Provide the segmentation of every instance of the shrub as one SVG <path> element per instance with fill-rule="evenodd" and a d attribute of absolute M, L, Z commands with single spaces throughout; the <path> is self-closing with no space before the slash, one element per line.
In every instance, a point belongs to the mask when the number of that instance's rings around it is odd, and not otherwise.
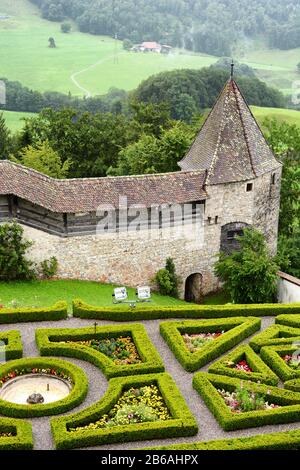
<path fill-rule="evenodd" d="M 135 321 L 174 318 L 224 318 L 240 316 L 248 317 L 249 316 L 274 316 L 289 313 L 294 315 L 300 313 L 300 304 L 239 304 L 234 305 L 230 304 L 226 305 L 185 305 L 164 307 L 160 306 L 146 305 L 137 305 L 134 310 L 127 305 L 115 305 L 108 307 L 98 307 L 86 304 L 80 299 L 73 300 L 73 316 L 88 319 L 96 319 L 116 321 Z"/>
<path fill-rule="evenodd" d="M 58 262 L 57 258 L 53 256 L 50 259 L 42 261 L 40 264 L 43 277 L 47 279 L 54 277 L 57 273 L 58 269 Z"/>
<path fill-rule="evenodd" d="M 85 399 L 88 389 L 88 382 L 85 373 L 77 366 L 61 359 L 45 358 L 27 358 L 15 360 L 4 364 L 0 367 L 0 378 L 4 377 L 14 371 L 21 371 L 25 369 L 31 370 L 35 368 L 48 369 L 53 369 L 58 370 L 68 376 L 73 381 L 73 387 L 69 395 L 65 398 L 52 403 L 37 404 L 32 407 L 25 405 L 13 403 L 0 399 L 0 415 L 23 418 L 28 418 L 53 415 L 63 413 L 79 405 Z"/>
<path fill-rule="evenodd" d="M 289 344 L 296 340 L 300 340 L 300 328 L 292 328 L 277 324 L 276 325 L 272 325 L 252 338 L 249 343 L 251 347 L 254 351 L 259 352 L 261 348 L 265 346 Z"/>
<path fill-rule="evenodd" d="M 275 299 L 277 288 L 277 275 L 278 267 L 273 257 L 269 254 L 264 235 L 256 229 L 244 229 L 243 236 L 236 237 L 240 244 L 240 249 L 235 251 L 230 255 L 220 252 L 218 261 L 215 264 L 215 274 L 223 281 L 225 290 L 230 294 L 233 302 L 238 303 L 242 302 L 247 303 L 261 303 L 270 302 Z"/>
<path fill-rule="evenodd" d="M 291 327 L 298 328 L 300 329 L 300 314 L 298 315 L 291 315 L 286 312 L 286 314 L 282 314 L 277 316 L 275 320 L 276 325 L 277 324 L 284 325 Z"/>
<path fill-rule="evenodd" d="M 207 406 L 213 414 L 220 425 L 225 431 L 229 431 L 272 424 L 289 423 L 299 421 L 300 417 L 300 394 L 268 385 L 258 384 L 248 381 L 243 381 L 243 388 L 251 393 L 267 396 L 269 403 L 274 403 L 280 406 L 271 410 L 262 410 L 239 413 L 232 413 L 219 393 L 217 389 L 233 392 L 241 385 L 240 379 L 238 379 L 200 372 L 195 374 L 193 381 L 193 386 L 203 399 Z"/>
<path fill-rule="evenodd" d="M 21 336 L 19 331 L 11 330 L 12 331 L 8 331 L 0 333 L 0 344 L 2 341 L 5 345 L 4 353 L 5 355 L 5 361 L 21 358 L 23 353 L 23 349 L 22 345 Z M 1 348 L 0 347 L 1 353 L 3 352 Z"/>
<path fill-rule="evenodd" d="M 23 236 L 24 232 L 23 228 L 15 222 L 0 225 L 0 280 L 4 281 L 25 280 L 34 279 L 36 276 L 33 263 L 26 258 L 26 251 L 32 246 L 32 242 L 25 240 Z"/>
<path fill-rule="evenodd" d="M 178 298 L 178 287 L 179 279 L 177 275 L 176 276 L 176 271 L 174 262 L 172 258 L 167 258 L 165 268 L 159 270 L 155 277 L 155 282 L 157 283 L 160 294 L 165 295 L 169 295 L 173 297 Z"/>
<path fill-rule="evenodd" d="M 263 360 L 276 374 L 282 381 L 286 381 L 291 380 L 295 378 L 300 378 L 300 368 L 297 370 L 291 368 L 282 358 L 286 355 L 292 355 L 298 351 L 299 351 L 299 341 L 297 345 L 294 346 L 290 344 L 289 345 L 275 346 L 266 346 L 261 349 L 260 353 Z"/>
<path fill-rule="evenodd" d="M 33 450 L 33 443 L 32 428 L 31 423 L 22 420 L 9 418 L 0 418 L 0 433 L 9 433 L 13 436 L 5 437 L 0 437 L 0 450 L 9 450 L 13 451 L 18 450 Z"/>
<path fill-rule="evenodd" d="M 129 50 L 133 47 L 133 43 L 128 39 L 124 39 L 123 42 L 123 49 L 128 51 Z"/>
<path fill-rule="evenodd" d="M 65 319 L 67 318 L 68 310 L 68 306 L 66 302 L 61 301 L 57 303 L 51 307 L 37 308 L 31 308 L 27 307 L 12 309 L 14 308 L 4 309 L 5 308 L 0 309 L 0 324 L 7 323 L 31 322 L 40 321 L 51 321 Z"/>
<path fill-rule="evenodd" d="M 63 22 L 61 25 L 61 32 L 65 33 L 69 33 L 71 30 L 71 24 L 67 22 Z"/>
<path fill-rule="evenodd" d="M 238 317 L 236 318 L 217 320 L 196 320 L 176 322 L 165 322 L 160 324 L 160 332 L 177 359 L 185 370 L 190 371 L 194 371 L 200 368 L 217 357 L 230 349 L 241 341 L 249 336 L 260 328 L 261 323 L 260 319 L 252 318 L 246 318 Z M 181 335 L 185 333 L 191 334 L 211 332 L 216 330 L 220 331 L 225 330 L 224 334 L 212 341 L 204 347 L 193 353 L 188 350 Z"/>
<path fill-rule="evenodd" d="M 164 366 L 160 356 L 151 342 L 143 325 L 137 324 L 130 324 L 119 326 L 112 326 L 112 325 L 97 327 L 96 334 L 93 327 L 78 328 L 70 329 L 36 329 L 36 340 L 41 356 L 62 356 L 73 357 L 90 362 L 101 369 L 106 377 L 110 378 L 114 377 L 157 372 L 164 372 Z M 83 341 L 95 338 L 97 339 L 118 336 L 131 336 L 134 342 L 142 362 L 137 364 L 119 365 L 114 364 L 112 360 L 104 354 L 83 344 L 61 343 L 63 341 Z"/>

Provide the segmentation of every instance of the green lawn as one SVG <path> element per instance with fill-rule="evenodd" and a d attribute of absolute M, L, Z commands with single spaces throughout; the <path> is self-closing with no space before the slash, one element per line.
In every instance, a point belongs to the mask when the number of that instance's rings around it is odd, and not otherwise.
<path fill-rule="evenodd" d="M 112 305 L 112 295 L 114 286 L 105 284 L 100 284 L 96 282 L 92 282 L 75 280 L 53 280 L 48 281 L 20 282 L 5 283 L 0 282 L 0 304 L 7 308 L 12 306 L 11 301 L 18 306 L 28 306 L 32 307 L 49 306 L 53 305 L 56 301 L 65 300 L 70 304 L 74 298 L 79 298 L 88 303 L 93 305 L 106 306 Z M 152 294 L 152 305 L 168 305 L 185 304 L 185 302 L 170 297 Z M 136 298 L 134 289 L 128 289 L 130 300 Z"/>
<path fill-rule="evenodd" d="M 8 128 L 13 132 L 19 131 L 23 126 L 24 124 L 24 118 L 29 118 L 35 115 L 32 113 L 15 112 L 9 111 L 3 111 L 3 112 Z"/>
<path fill-rule="evenodd" d="M 18 80 L 23 84 L 40 91 L 46 91 L 50 90 L 81 95 L 86 93 L 77 87 L 70 77 L 74 74 L 79 85 L 92 94 L 104 94 L 110 87 L 116 87 L 128 90 L 136 88 L 142 80 L 153 74 L 166 70 L 181 68 L 200 68 L 216 61 L 216 57 L 204 55 L 178 54 L 169 57 L 156 54 L 138 54 L 123 51 L 121 41 L 115 42 L 112 38 L 91 35 L 74 31 L 69 34 L 61 33 L 59 23 L 51 22 L 41 19 L 38 9 L 27 0 L 0 0 L 0 12 L 11 15 L 11 18 L 0 21 L 0 56 L 1 70 L 0 75 L 11 80 Z M 57 45 L 57 49 L 49 49 L 47 40 L 50 36 L 54 37 Z"/>
<path fill-rule="evenodd" d="M 295 124 L 300 127 L 300 111 L 288 109 L 274 108 L 269 108 L 252 106 L 251 109 L 261 127 L 263 128 L 263 123 L 266 118 L 275 119 L 280 122 L 286 122 L 290 124 Z"/>

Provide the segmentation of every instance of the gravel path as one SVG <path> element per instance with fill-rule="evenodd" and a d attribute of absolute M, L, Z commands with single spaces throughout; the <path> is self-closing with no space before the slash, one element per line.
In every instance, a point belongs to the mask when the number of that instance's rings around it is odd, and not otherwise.
<path fill-rule="evenodd" d="M 192 380 L 193 374 L 185 371 L 177 361 L 165 342 L 159 334 L 159 325 L 161 320 L 139 322 L 144 324 L 149 336 L 159 352 L 164 362 L 166 371 L 170 373 L 175 380 L 182 394 L 185 398 L 199 425 L 198 435 L 191 437 L 163 439 L 101 446 L 89 448 L 89 449 L 118 450 L 123 450 L 170 444 L 247 436 L 259 434 L 291 430 L 300 428 L 300 423 L 296 423 L 277 425 L 271 425 L 248 429 L 228 432 L 223 431 L 200 397 L 192 388 Z M 0 332 L 17 329 L 21 332 L 24 348 L 24 357 L 31 357 L 38 356 L 38 351 L 35 342 L 35 328 L 71 328 L 91 326 L 95 320 L 84 320 L 73 318 L 71 319 L 55 322 L 26 323 L 9 325 L 1 325 Z M 86 372 L 89 382 L 89 391 L 85 400 L 82 404 L 66 414 L 71 414 L 86 407 L 99 400 L 104 394 L 107 388 L 107 380 L 99 369 L 87 362 L 70 358 L 65 359 L 81 367 Z M 30 419 L 33 427 L 35 449 L 54 449 L 49 421 L 48 417 Z M 266 317 L 262 319 L 262 330 L 274 323 L 274 318 Z M 98 321 L 98 325 L 107 325 L 113 322 Z M 210 365 L 208 364 L 200 370 L 206 371 Z M 243 342 L 249 342 L 249 338 Z"/>

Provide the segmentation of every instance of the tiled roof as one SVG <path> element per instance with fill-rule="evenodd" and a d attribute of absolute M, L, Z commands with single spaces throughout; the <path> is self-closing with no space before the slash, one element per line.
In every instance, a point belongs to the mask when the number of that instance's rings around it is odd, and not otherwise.
<path fill-rule="evenodd" d="M 54 212 L 63 213 L 85 212 L 94 211 L 102 204 L 110 204 L 116 207 L 119 205 L 119 197 L 127 197 L 128 205 L 142 204 L 148 207 L 152 205 L 159 205 L 169 203 L 185 203 L 205 199 L 207 194 L 203 188 L 206 173 L 202 171 L 190 172 L 179 172 L 138 176 L 92 178 L 61 180 L 54 179 L 20 165 L 5 160 L 0 162 L 0 195 L 14 195 L 41 206 Z"/>
<path fill-rule="evenodd" d="M 186 156 L 178 163 L 183 171 L 194 170 L 208 170 L 207 184 L 217 184 L 238 181 L 249 180 L 278 168 L 280 164 L 275 158 L 264 137 L 251 111 L 245 101 L 235 81 L 231 79 L 227 82 L 216 103 L 188 152 Z"/>

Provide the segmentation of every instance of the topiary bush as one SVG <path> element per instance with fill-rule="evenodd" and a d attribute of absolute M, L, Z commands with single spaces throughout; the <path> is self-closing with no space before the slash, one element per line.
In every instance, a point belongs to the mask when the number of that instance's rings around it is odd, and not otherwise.
<path fill-rule="evenodd" d="M 13 451 L 20 450 L 33 450 L 33 442 L 32 427 L 30 423 L 22 420 L 9 418 L 0 418 L 0 434 L 13 434 L 8 437 L 4 437 L 0 436 L 0 450 L 9 450 Z"/>
<path fill-rule="evenodd" d="M 5 361 L 21 358 L 23 354 L 23 348 L 22 344 L 21 335 L 19 331 L 14 330 L 10 330 L 2 333 L 0 333 L 0 343 L 4 343 L 4 350 L 0 346 L 1 355 L 4 355 Z"/>
<path fill-rule="evenodd" d="M 66 319 L 68 315 L 68 306 L 66 302 L 60 301 L 53 305 L 52 307 L 36 308 L 25 307 L 21 308 L 10 308 L 8 309 L 4 308 L 0 309 L 0 324 L 7 323 L 31 322 L 46 321 L 52 321 L 57 320 Z"/>

